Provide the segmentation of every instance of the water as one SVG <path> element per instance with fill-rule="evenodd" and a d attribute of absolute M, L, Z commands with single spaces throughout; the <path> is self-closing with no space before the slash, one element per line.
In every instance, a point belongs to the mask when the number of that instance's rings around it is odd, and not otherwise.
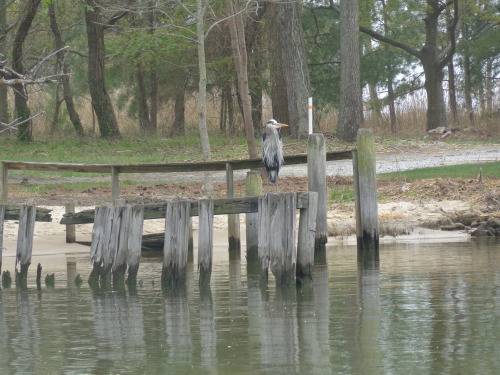
<path fill-rule="evenodd" d="M 196 271 L 191 268 L 187 287 L 163 292 L 159 284 L 161 269 L 160 259 L 144 258 L 139 273 L 142 283 L 134 294 L 128 291 L 92 292 L 85 283 L 78 290 L 72 281 L 78 271 L 85 281 L 90 271 L 87 257 L 79 255 L 64 257 L 39 257 L 33 260 L 30 279 L 34 276 L 37 261 L 44 266 L 43 274 L 55 272 L 56 286 L 53 290 L 43 286 L 39 292 L 33 282 L 27 292 L 14 288 L 0 290 L 0 369 L 4 374 L 211 374 L 496 374 L 500 366 L 500 240 L 480 241 L 473 240 L 458 243 L 398 244 L 381 246 L 380 263 L 358 264 L 355 247 L 337 246 L 328 249 L 327 264 L 314 266 L 314 286 L 297 291 L 277 289 L 272 280 L 264 290 L 253 280 L 247 281 L 245 261 L 229 261 L 224 249 L 217 249 L 210 290 L 199 291 Z M 10 259 L 4 260 L 4 268 L 9 268 Z"/>

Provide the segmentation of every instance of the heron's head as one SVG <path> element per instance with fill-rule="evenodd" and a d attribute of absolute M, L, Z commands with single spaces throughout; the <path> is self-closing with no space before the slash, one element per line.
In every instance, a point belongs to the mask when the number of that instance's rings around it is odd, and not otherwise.
<path fill-rule="evenodd" d="M 272 119 L 267 122 L 266 127 L 273 129 L 278 129 L 282 127 L 288 127 L 289 125 L 281 123 L 279 123 L 274 119 Z"/>

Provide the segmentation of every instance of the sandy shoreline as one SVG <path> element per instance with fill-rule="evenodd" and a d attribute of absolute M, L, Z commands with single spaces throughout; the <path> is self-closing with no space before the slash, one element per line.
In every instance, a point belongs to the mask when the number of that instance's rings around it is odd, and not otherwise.
<path fill-rule="evenodd" d="M 395 202 L 379 204 L 379 219 L 381 228 L 386 227 L 398 228 L 408 233 L 395 236 L 386 235 L 380 238 L 382 244 L 392 242 L 433 241 L 460 241 L 470 238 L 467 233 L 460 231 L 448 232 L 423 228 L 422 224 L 429 221 L 438 220 L 453 213 L 470 211 L 471 207 L 468 203 L 462 201 L 420 202 Z M 65 239 L 66 226 L 59 224 L 64 212 L 64 207 L 58 206 L 41 206 L 52 210 L 52 222 L 36 222 L 35 226 L 33 255 L 70 254 L 89 254 L 89 246 L 77 244 L 66 244 Z M 356 240 L 352 233 L 355 223 L 353 207 L 348 205 L 328 213 L 329 237 L 329 243 L 336 244 L 354 245 Z M 4 257 L 15 257 L 18 227 L 18 221 L 4 221 Z M 227 243 L 227 216 L 215 216 L 214 222 L 215 230 L 213 244 L 223 246 Z M 146 220 L 144 224 L 144 234 L 163 232 L 165 224 L 163 218 L 154 220 Z M 76 225 L 77 241 L 91 241 L 92 224 Z M 241 236 L 242 246 L 245 246 L 245 226 L 241 225 Z M 197 218 L 193 218 L 193 230 L 197 230 Z M 94 207 L 76 207 L 77 212 Z M 245 220 L 245 215 L 240 215 L 240 220 L 243 224 Z M 197 234 L 195 231 L 194 238 L 195 246 L 197 242 Z"/>

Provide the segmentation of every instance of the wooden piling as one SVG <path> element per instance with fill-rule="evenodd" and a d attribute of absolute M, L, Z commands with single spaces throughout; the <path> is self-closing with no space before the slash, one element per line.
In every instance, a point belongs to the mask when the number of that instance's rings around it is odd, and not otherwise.
<path fill-rule="evenodd" d="M 325 142 L 323 134 L 317 133 L 309 135 L 308 141 L 308 152 L 307 156 L 308 170 L 308 190 L 318 192 L 317 205 L 316 228 L 315 238 L 316 249 L 322 249 L 327 241 L 327 201 L 326 170 L 326 153 Z"/>
<path fill-rule="evenodd" d="M 198 250 L 199 282 L 200 286 L 211 283 L 210 282 L 212 267 L 213 245 L 213 227 L 214 205 L 214 200 L 201 200 L 198 202 L 199 210 L 199 229 Z"/>
<path fill-rule="evenodd" d="M 117 221 L 116 225 L 112 230 L 117 231 L 116 235 L 111 237 L 116 239 L 114 243 L 110 243 L 111 263 L 111 267 L 114 289 L 122 289 L 124 285 L 126 269 L 127 269 L 128 247 L 128 241 L 130 234 L 131 227 L 130 222 L 131 220 L 132 206 L 119 206 L 113 208 L 115 219 Z"/>
<path fill-rule="evenodd" d="M 233 256 L 236 254 L 240 254 L 241 249 L 240 236 L 240 227 L 239 214 L 232 214 L 228 216 L 228 233 L 229 251 L 233 252 Z M 233 165 L 230 163 L 226 163 L 226 174 L 227 196 L 229 198 L 234 198 L 234 188 Z"/>
<path fill-rule="evenodd" d="M 2 268 L 3 250 L 3 239 L 4 219 L 5 207 L 4 205 L 0 205 L 0 275 L 2 272 Z"/>
<path fill-rule="evenodd" d="M 163 264 L 162 275 L 162 286 L 177 284 L 183 284 L 186 280 L 186 268 L 188 248 L 190 201 L 179 201 L 177 202 L 168 202 L 166 209 L 166 221 Z"/>
<path fill-rule="evenodd" d="M 28 269 L 31 263 L 31 259 L 33 243 L 34 230 L 36 211 L 36 207 L 32 206 L 22 205 L 20 211 L 20 216 L 18 232 L 18 238 L 16 254 L 16 265 L 20 263 L 20 271 L 19 275 L 21 283 L 24 284 L 27 279 L 27 275 Z"/>
<path fill-rule="evenodd" d="M 246 213 L 246 238 L 247 258 L 247 262 L 254 262 L 258 260 L 258 213 Z M 247 172 L 245 186 L 246 192 L 246 196 L 260 196 L 262 193 L 262 178 L 260 172 L 255 170 Z"/>
<path fill-rule="evenodd" d="M 296 193 L 288 193 L 284 194 L 270 194 L 259 197 L 259 222 L 260 226 L 259 237 L 259 258 L 264 276 L 267 276 L 267 267 L 271 269 L 278 285 L 290 285 L 294 278 L 296 258 L 295 244 L 296 198 Z"/>
<path fill-rule="evenodd" d="M 356 193 L 355 195 L 357 242 L 358 251 L 372 251 L 377 253 L 379 248 L 378 214 L 375 154 L 374 138 L 370 129 L 363 128 L 358 130 L 357 139 L 357 151 L 353 151 L 353 165 L 355 189 Z"/>
<path fill-rule="evenodd" d="M 299 228 L 297 251 L 296 278 L 297 282 L 301 284 L 312 281 L 312 269 L 314 262 L 314 257 L 316 230 L 316 215 L 318 194 L 315 192 L 309 192 L 308 199 L 308 206 L 300 209 Z"/>
<path fill-rule="evenodd" d="M 76 239 L 76 229 L 75 225 L 66 225 L 66 243 L 75 243 Z M 75 212 L 75 206 L 74 202 L 67 202 L 65 205 L 65 214 L 74 214 Z"/>
<path fill-rule="evenodd" d="M 128 258 L 127 256 L 128 274 L 127 283 L 130 285 L 136 283 L 138 270 L 140 261 L 144 216 L 144 206 L 142 205 L 131 206 L 128 242 Z"/>

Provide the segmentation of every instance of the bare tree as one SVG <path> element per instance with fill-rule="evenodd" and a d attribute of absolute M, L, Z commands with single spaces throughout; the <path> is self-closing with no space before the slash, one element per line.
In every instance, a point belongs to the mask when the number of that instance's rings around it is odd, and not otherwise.
<path fill-rule="evenodd" d="M 69 75 L 69 69 L 65 59 L 66 55 L 62 49 L 64 48 L 64 44 L 60 30 L 57 21 L 54 3 L 50 2 L 48 9 L 49 10 L 50 26 L 54 36 L 55 46 L 59 51 L 56 56 L 61 67 L 63 74 L 60 79 L 63 89 L 63 96 L 70 119 L 77 134 L 83 135 L 84 133 L 80 118 L 76 110 L 70 88 Z"/>
<path fill-rule="evenodd" d="M 229 26 L 231 37 L 231 41 L 232 51 L 237 73 L 238 81 L 238 87 L 243 109 L 243 116 L 248 149 L 250 158 L 258 158 L 256 146 L 252 117 L 252 110 L 248 76 L 248 57 L 246 47 L 245 34 L 245 30 L 242 13 L 244 9 L 240 9 L 230 0 L 226 0 L 226 6 L 230 16 L 229 20 Z"/>

